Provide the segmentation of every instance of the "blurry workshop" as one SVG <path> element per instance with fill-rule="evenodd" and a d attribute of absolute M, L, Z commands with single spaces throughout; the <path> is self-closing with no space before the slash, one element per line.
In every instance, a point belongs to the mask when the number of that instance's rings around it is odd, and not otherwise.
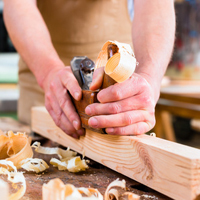
<path fill-rule="evenodd" d="M 72 101 L 82 122 L 82 126 L 85 130 L 85 135 L 78 138 L 74 138 L 67 134 L 54 121 L 44 106 L 34 106 L 30 109 L 31 115 L 31 124 L 24 123 L 18 117 L 18 103 L 20 95 L 18 68 L 20 56 L 13 43 L 6 28 L 3 15 L 4 7 L 4 2 L 0 0 L 0 200 L 14 200 L 18 199 L 27 200 L 51 200 L 55 199 L 62 200 L 96 199 L 115 200 L 121 199 L 140 200 L 146 199 L 163 200 L 167 199 L 188 200 L 200 200 L 200 11 L 200 0 L 175 0 L 174 4 L 176 19 L 176 29 L 174 47 L 172 56 L 161 83 L 159 98 L 155 107 L 155 126 L 144 134 L 120 135 L 107 134 L 105 128 L 95 128 L 88 125 L 90 116 L 85 113 L 85 109 L 89 104 L 99 103 L 97 99 L 99 90 L 91 91 L 89 85 L 92 80 L 93 71 L 100 65 L 106 66 L 102 85 L 100 91 L 116 83 L 120 84 L 130 76 L 138 65 L 137 59 L 129 45 L 114 41 L 105 41 L 100 47 L 99 55 L 97 60 L 81 55 L 75 56 L 71 61 L 71 69 L 83 92 L 82 99 L 78 101 L 71 96 Z M 127 0 L 130 20 L 134 19 L 134 0 Z M 113 73 L 115 66 L 127 65 L 128 61 L 135 64 L 134 68 L 120 69 L 118 73 Z M 22 106 L 26 107 L 26 101 Z"/>

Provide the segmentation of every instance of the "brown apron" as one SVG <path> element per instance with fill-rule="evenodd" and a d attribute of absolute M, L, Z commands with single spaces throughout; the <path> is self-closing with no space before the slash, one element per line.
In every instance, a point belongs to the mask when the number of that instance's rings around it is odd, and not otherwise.
<path fill-rule="evenodd" d="M 60 58 L 64 63 L 65 65 L 69 65 L 71 59 L 75 56 L 87 56 L 95 61 L 102 46 L 107 40 L 114 40 L 131 44 L 131 24 L 127 7 L 127 0 L 38 0 L 37 2 L 38 8 L 42 15 L 49 30 L 53 44 Z M 37 83 L 35 78 L 24 61 L 20 57 L 19 66 L 19 76 L 20 96 L 18 104 L 18 119 L 23 122 L 30 124 L 31 118 L 31 107 L 44 105 L 44 93 Z"/>

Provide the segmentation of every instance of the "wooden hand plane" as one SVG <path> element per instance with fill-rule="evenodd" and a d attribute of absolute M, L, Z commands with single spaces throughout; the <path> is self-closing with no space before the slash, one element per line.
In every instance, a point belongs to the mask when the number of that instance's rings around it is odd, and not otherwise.
<path fill-rule="evenodd" d="M 89 116 L 85 113 L 85 109 L 89 104 L 98 103 L 97 95 L 100 90 L 105 88 L 116 83 L 113 79 L 106 74 L 104 72 L 104 76 L 101 88 L 99 90 L 93 91 L 90 90 L 90 85 L 92 81 L 95 65 L 93 61 L 85 56 L 76 56 L 78 57 L 74 57 L 71 61 L 71 69 L 79 84 L 82 89 L 82 98 L 80 101 L 76 101 L 73 97 L 72 99 L 76 109 L 81 119 L 82 125 L 82 127 L 98 132 L 103 133 L 105 133 L 105 129 L 93 128 L 88 125 L 88 121 L 91 116 Z M 108 59 L 112 56 L 117 52 L 117 46 L 112 44 L 108 46 Z"/>

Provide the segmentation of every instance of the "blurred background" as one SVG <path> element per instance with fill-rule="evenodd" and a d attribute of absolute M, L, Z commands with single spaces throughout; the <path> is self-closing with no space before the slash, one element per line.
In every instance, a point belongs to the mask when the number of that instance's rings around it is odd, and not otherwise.
<path fill-rule="evenodd" d="M 19 96 L 19 91 L 17 86 L 18 76 L 18 69 L 17 65 L 19 57 L 7 33 L 3 19 L 3 2 L 4 1 L 0 0 L 0 117 L 5 116 L 10 116 L 16 119 L 17 119 L 16 111 L 17 107 L 17 100 Z"/>
<path fill-rule="evenodd" d="M 172 59 L 166 72 L 166 76 L 163 82 L 161 92 L 170 94 L 179 93 L 183 96 L 193 90 L 200 102 L 200 25 L 200 0 L 177 0 L 175 2 L 176 18 L 177 16 L 176 39 Z M 0 130 L 7 117 L 17 120 L 17 101 L 19 97 L 18 78 L 18 61 L 19 57 L 7 33 L 3 19 L 3 1 L 0 0 Z M 168 138 L 165 128 L 158 132 L 162 132 L 161 137 L 190 145 L 196 147 L 200 147 L 200 133 L 199 135 L 200 127 L 200 123 L 197 115 L 187 117 L 183 117 L 182 115 L 171 113 L 169 108 L 164 111 L 169 111 L 170 123 L 166 126 L 171 126 L 172 132 L 169 134 L 174 134 L 174 139 Z M 184 86 L 180 88 L 177 81 L 184 82 Z M 133 10 L 129 9 L 131 19 L 134 15 Z M 128 0 L 131 7 L 132 7 L 132 0 Z M 171 84 L 175 80 L 175 85 Z M 193 100 L 191 100 L 190 104 L 193 104 Z M 196 108 L 200 112 L 200 107 Z M 184 89 L 184 93 L 180 91 Z M 166 121 L 164 117 L 162 121 Z M 161 124 L 166 122 L 160 122 Z"/>

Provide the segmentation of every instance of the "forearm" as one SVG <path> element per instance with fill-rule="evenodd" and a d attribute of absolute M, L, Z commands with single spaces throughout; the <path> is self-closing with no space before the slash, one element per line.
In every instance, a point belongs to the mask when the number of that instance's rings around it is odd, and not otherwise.
<path fill-rule="evenodd" d="M 59 58 L 52 44 L 50 36 L 47 28 L 36 6 L 36 2 L 33 0 L 19 0 L 21 1 L 13 0 L 4 0 L 4 18 L 6 26 L 12 41 L 17 50 L 20 54 L 31 70 L 34 74 L 41 87 L 43 82 L 43 81 L 46 76 L 50 70 L 57 67 L 59 68 L 64 67 L 64 65 Z"/>
<path fill-rule="evenodd" d="M 159 91 L 161 80 L 164 74 L 170 60 L 173 48 L 175 32 L 175 23 L 174 4 L 174 0 L 153 0 L 155 1 L 147 0 L 135 0 L 134 3 L 135 12 L 132 29 L 132 33 L 134 49 L 139 64 L 136 69 L 136 73 L 141 74 L 150 83 L 153 88 L 154 92 L 155 100 L 157 100 L 159 96 Z"/>

